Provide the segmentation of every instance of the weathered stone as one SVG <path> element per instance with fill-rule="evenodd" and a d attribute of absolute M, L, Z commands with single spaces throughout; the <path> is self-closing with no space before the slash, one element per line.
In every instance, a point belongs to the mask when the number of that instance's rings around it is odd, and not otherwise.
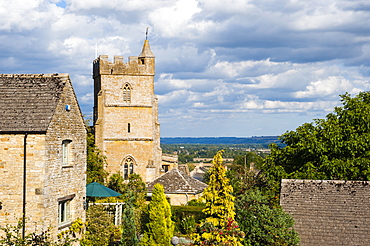
<path fill-rule="evenodd" d="M 1 227 L 7 224 L 15 225 L 22 216 L 23 198 L 23 166 L 26 159 L 26 213 L 27 223 L 26 227 L 27 233 L 44 231 L 51 227 L 52 234 L 56 236 L 59 227 L 58 218 L 58 199 L 73 194 L 74 196 L 70 203 L 70 221 L 80 218 L 85 220 L 85 212 L 83 208 L 83 203 L 85 196 L 86 148 L 86 129 L 68 74 L 39 75 L 0 75 L 0 106 L 4 113 L 0 115 L 0 158 L 4 164 L 0 171 L 1 175 L 0 188 L 0 201 L 4 205 L 1 211 L 0 222 Z M 70 162 L 68 168 L 63 166 L 62 155 L 62 141 L 67 139 L 71 142 L 69 157 Z M 26 142 L 26 155 L 24 155 L 24 142 Z M 70 110 L 66 110 L 66 105 L 70 105 Z"/>
<path fill-rule="evenodd" d="M 125 163 L 133 163 L 133 172 L 141 175 L 144 181 L 151 181 L 160 175 L 162 153 L 160 146 L 160 133 L 158 119 L 158 100 L 154 93 L 155 57 L 151 52 L 148 41 L 146 39 L 140 57 L 130 57 L 128 63 L 123 63 L 123 57 L 115 55 L 113 63 L 108 61 L 108 56 L 100 56 L 94 62 L 93 68 L 94 88 L 94 114 L 95 138 L 96 144 L 107 158 L 107 163 L 106 170 L 112 174 L 118 172 L 125 173 Z"/>
<path fill-rule="evenodd" d="M 349 181 L 327 180 L 298 180 L 282 179 L 282 185 L 280 202 L 285 211 L 292 216 L 295 221 L 294 227 L 301 239 L 301 246 L 312 245 L 368 245 L 370 241 L 370 230 L 369 226 L 370 218 L 370 202 L 369 198 L 370 192 L 370 181 Z"/>

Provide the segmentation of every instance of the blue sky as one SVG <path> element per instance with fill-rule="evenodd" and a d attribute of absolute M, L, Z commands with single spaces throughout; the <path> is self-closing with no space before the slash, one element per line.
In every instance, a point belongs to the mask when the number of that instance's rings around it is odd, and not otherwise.
<path fill-rule="evenodd" d="M 96 43 L 99 55 L 108 55 L 112 60 L 114 55 L 133 56 L 139 55 L 145 36 L 145 30 L 149 26 L 149 39 L 152 51 L 156 57 L 156 76 L 155 91 L 159 100 L 159 121 L 161 125 L 161 135 L 165 137 L 186 136 L 234 136 L 243 137 L 282 134 L 316 118 L 322 118 L 340 104 L 339 95 L 347 92 L 353 95 L 370 89 L 370 0 L 231 0 L 227 1 L 215 0 L 98 0 L 58 1 L 24 0 L 10 1 L 0 0 L 0 73 L 69 73 L 84 114 L 91 115 L 93 100 L 92 62 L 95 58 Z"/>

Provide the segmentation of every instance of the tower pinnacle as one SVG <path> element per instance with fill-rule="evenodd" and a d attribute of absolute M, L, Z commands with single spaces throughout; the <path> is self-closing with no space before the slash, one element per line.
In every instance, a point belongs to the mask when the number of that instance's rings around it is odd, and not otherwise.
<path fill-rule="evenodd" d="M 149 41 L 146 39 L 143 46 L 142 51 L 138 57 L 141 58 L 146 57 L 153 58 L 155 57 L 150 48 Z"/>

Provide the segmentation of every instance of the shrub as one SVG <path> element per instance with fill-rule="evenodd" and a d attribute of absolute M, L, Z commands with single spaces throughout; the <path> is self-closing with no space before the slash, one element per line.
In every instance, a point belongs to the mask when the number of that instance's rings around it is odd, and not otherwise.
<path fill-rule="evenodd" d="M 107 245 L 111 242 L 118 241 L 121 237 L 121 233 L 118 227 L 115 226 L 112 221 L 113 221 L 112 216 L 105 211 L 103 206 L 97 205 L 93 205 L 88 208 L 86 215 L 87 215 L 86 235 L 81 241 L 81 246 L 98 246 Z"/>

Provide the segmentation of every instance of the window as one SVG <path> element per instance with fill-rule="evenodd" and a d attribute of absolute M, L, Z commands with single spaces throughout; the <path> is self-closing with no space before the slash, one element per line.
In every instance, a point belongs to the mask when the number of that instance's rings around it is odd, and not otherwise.
<path fill-rule="evenodd" d="M 131 131 L 131 126 L 129 122 L 128 124 L 128 133 L 132 132 Z"/>
<path fill-rule="evenodd" d="M 59 222 L 58 220 L 59 225 L 61 225 L 68 224 L 70 221 L 70 201 L 72 200 L 66 200 L 65 201 L 61 201 L 58 203 L 59 209 L 58 207 Z"/>
<path fill-rule="evenodd" d="M 131 102 L 131 88 L 129 84 L 127 83 L 126 83 L 123 88 L 123 101 L 126 102 Z"/>
<path fill-rule="evenodd" d="M 164 172 L 168 172 L 169 170 L 169 165 L 162 165 L 162 170 L 163 168 Z"/>
<path fill-rule="evenodd" d="M 63 166 L 69 166 L 70 164 L 70 146 L 72 141 L 70 140 L 63 140 L 62 143 L 62 162 Z"/>
<path fill-rule="evenodd" d="M 125 159 L 123 167 L 124 167 L 123 174 L 125 180 L 127 180 L 130 174 L 133 174 L 134 164 L 134 159 L 130 156 Z"/>
<path fill-rule="evenodd" d="M 71 203 L 73 199 L 75 196 L 75 194 L 71 195 L 69 195 L 58 199 L 58 221 L 59 229 L 61 229 L 70 225 L 71 223 Z"/>

